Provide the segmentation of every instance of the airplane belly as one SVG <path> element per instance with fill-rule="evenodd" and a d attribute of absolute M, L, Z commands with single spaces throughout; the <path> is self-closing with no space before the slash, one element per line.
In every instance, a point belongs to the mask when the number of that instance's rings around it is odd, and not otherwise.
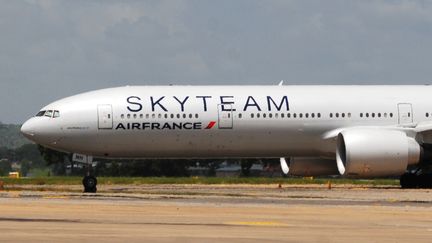
<path fill-rule="evenodd" d="M 213 157 L 274 157 L 297 156 L 318 156 L 324 152 L 320 149 L 328 142 L 321 139 L 315 135 L 296 130 L 276 129 L 271 130 L 265 129 L 240 129 L 236 130 L 226 129 L 217 129 L 210 131 L 121 131 L 121 134 L 117 133 L 101 133 L 99 141 L 98 155 L 112 157 L 117 157 L 178 158 Z"/>

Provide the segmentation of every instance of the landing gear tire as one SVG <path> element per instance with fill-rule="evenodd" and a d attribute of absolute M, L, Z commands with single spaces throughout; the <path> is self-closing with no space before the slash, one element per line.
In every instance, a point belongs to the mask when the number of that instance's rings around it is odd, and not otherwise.
<path fill-rule="evenodd" d="M 400 184 L 402 189 L 412 189 L 417 187 L 417 177 L 415 174 L 411 173 L 404 173 L 400 178 Z"/>
<path fill-rule="evenodd" d="M 84 192 L 87 193 L 96 193 L 97 189 L 97 181 L 96 177 L 92 176 L 85 176 L 82 181 L 84 188 Z"/>
<path fill-rule="evenodd" d="M 420 174 L 422 175 L 418 175 L 418 176 L 417 180 L 418 188 L 432 188 L 432 174 Z"/>
<path fill-rule="evenodd" d="M 400 184 L 402 189 L 410 189 L 417 188 L 428 189 L 432 188 L 432 174 L 422 174 L 408 173 L 404 173 L 400 178 Z"/>

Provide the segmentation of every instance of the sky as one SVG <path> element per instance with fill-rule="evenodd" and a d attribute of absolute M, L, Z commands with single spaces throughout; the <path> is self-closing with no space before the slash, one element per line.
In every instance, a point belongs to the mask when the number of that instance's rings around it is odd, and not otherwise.
<path fill-rule="evenodd" d="M 288 0 L 203 0 L 101 1 L 81 0 L 66 1 L 56 0 L 0 0 L 0 122 L 20 124 L 33 115 L 43 106 L 57 99 L 87 91 L 103 88 L 128 85 L 156 85 L 179 84 L 202 85 L 253 84 L 276 85 L 281 79 L 286 84 L 422 84 L 432 83 L 432 1 L 307 0 L 292 1 Z"/>

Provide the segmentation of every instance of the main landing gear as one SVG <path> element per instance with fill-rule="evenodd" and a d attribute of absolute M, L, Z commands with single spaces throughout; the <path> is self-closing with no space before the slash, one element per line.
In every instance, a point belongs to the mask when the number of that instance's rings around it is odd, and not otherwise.
<path fill-rule="evenodd" d="M 418 170 L 414 172 L 408 172 L 404 174 L 400 177 L 400 182 L 401 188 L 405 189 L 422 188 L 432 188 L 432 173 L 420 173 L 422 172 Z"/>

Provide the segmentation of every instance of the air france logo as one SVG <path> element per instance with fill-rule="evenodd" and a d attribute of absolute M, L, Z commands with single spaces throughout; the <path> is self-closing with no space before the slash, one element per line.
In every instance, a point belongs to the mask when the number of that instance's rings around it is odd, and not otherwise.
<path fill-rule="evenodd" d="M 211 121 L 205 126 L 204 127 L 202 122 L 162 122 L 164 123 L 156 122 L 131 123 L 120 123 L 116 126 L 116 130 L 192 130 L 211 129 L 216 125 L 216 121 Z"/>
<path fill-rule="evenodd" d="M 214 121 L 210 121 L 212 122 L 209 122 L 205 129 L 211 129 L 215 126 L 216 122 Z"/>

